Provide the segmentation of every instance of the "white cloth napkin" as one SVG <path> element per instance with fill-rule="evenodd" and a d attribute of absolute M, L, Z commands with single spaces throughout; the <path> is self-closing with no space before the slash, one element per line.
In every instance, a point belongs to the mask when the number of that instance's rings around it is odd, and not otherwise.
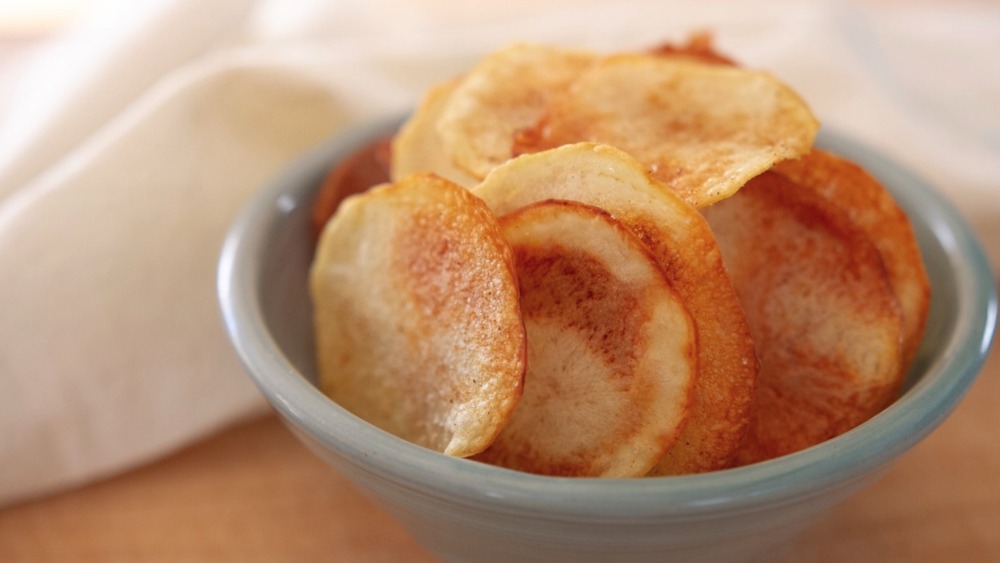
<path fill-rule="evenodd" d="M 534 40 L 603 50 L 642 48 L 707 28 L 715 33 L 718 46 L 748 66 L 769 69 L 799 90 L 825 124 L 848 133 L 905 163 L 940 187 L 976 225 L 996 264 L 1000 262 L 997 190 L 1000 174 L 1000 9 L 989 2 L 811 2 L 780 0 L 671 4 L 652 0 L 510 0 L 488 3 L 453 0 L 158 0 L 120 5 L 68 33 L 19 80 L 0 121 L 0 505 L 44 494 L 135 467 L 265 408 L 230 349 L 218 316 L 214 290 L 215 263 L 224 233 L 241 206 L 296 154 L 350 124 L 410 108 L 427 85 L 459 73 L 482 54 L 515 40 Z"/>

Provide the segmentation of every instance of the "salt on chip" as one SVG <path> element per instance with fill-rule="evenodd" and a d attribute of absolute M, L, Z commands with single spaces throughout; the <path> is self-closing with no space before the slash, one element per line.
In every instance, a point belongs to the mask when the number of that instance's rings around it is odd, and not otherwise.
<path fill-rule="evenodd" d="M 749 329 L 737 296 L 723 266 L 721 254 L 705 218 L 666 187 L 649 177 L 643 165 L 614 147 L 583 142 L 516 158 L 494 169 L 480 185 L 473 189 L 499 216 L 539 201 L 550 199 L 577 201 L 605 210 L 632 231 L 650 251 L 693 318 L 698 341 L 698 375 L 686 424 L 675 444 L 652 471 L 656 476 L 708 471 L 730 466 L 747 432 L 756 379 L 757 364 Z"/>
<path fill-rule="evenodd" d="M 547 200 L 526 207 L 499 218 L 515 254 L 521 294 L 521 305 L 528 336 L 528 370 L 525 377 L 525 391 L 510 421 L 491 446 L 476 459 L 518 470 L 546 475 L 604 477 L 639 477 L 645 475 L 675 442 L 684 420 L 697 370 L 696 339 L 691 318 L 648 250 L 629 229 L 599 209 L 575 202 Z"/>
<path fill-rule="evenodd" d="M 791 89 L 767 73 L 695 60 L 689 57 L 625 54 L 607 57 L 584 71 L 561 95 L 553 99 L 542 119 L 516 137 L 514 153 L 533 152 L 575 142 L 588 141 L 615 145 L 650 168 L 654 177 L 670 186 L 689 204 L 700 208 L 732 195 L 748 180 L 780 161 L 807 153 L 812 146 L 819 124 L 804 101 Z"/>
<path fill-rule="evenodd" d="M 804 157 L 779 163 L 773 170 L 803 187 L 813 190 L 829 199 L 848 214 L 851 219 L 867 233 L 879 251 L 885 265 L 890 284 L 900 305 L 903 318 L 903 363 L 908 366 L 916 355 L 924 333 L 930 300 L 930 286 L 923 260 L 908 217 L 881 183 L 858 165 L 826 151 L 815 149 Z"/>
<path fill-rule="evenodd" d="M 321 390 L 340 405 L 378 427 L 417 444 L 455 456 L 469 456 L 486 449 L 509 418 L 522 391 L 526 346 L 512 253 L 495 217 L 483 202 L 455 184 L 427 173 L 411 176 L 346 199 L 324 228 L 310 273 Z"/>
<path fill-rule="evenodd" d="M 747 443 L 739 456 L 739 463 L 746 464 L 798 451 L 843 433 L 870 418 L 895 399 L 902 381 L 901 317 L 879 253 L 865 233 L 831 201 L 770 171 L 756 178 L 730 198 L 703 210 L 720 244 L 729 274 L 739 293 L 751 327 L 761 365 L 756 407 Z"/>
<path fill-rule="evenodd" d="M 447 105 L 457 84 L 457 81 L 447 81 L 434 86 L 425 94 L 420 103 L 408 120 L 404 123 L 392 141 L 390 175 L 393 180 L 399 180 L 413 173 L 432 172 L 468 189 L 480 181 L 455 165 L 453 159 L 445 153 L 443 144 L 437 125 L 442 113 Z"/>
<path fill-rule="evenodd" d="M 512 157 L 512 143 L 516 132 L 533 124 L 542 116 L 550 99 L 563 90 L 586 68 L 596 60 L 596 54 L 541 44 L 519 43 L 498 50 L 484 57 L 463 77 L 454 90 L 438 121 L 438 129 L 443 145 L 443 152 L 451 158 L 454 164 L 476 178 L 482 179 L 491 169 Z"/>

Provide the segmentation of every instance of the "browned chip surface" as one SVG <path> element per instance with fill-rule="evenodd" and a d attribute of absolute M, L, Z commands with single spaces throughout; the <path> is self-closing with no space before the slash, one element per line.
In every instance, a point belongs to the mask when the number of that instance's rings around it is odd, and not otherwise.
<path fill-rule="evenodd" d="M 318 238 L 326 223 L 336 210 L 342 200 L 347 197 L 388 181 L 391 157 L 390 153 L 391 137 L 382 137 L 363 147 L 330 170 L 318 192 L 312 208 L 311 226 L 314 238 Z"/>
<path fill-rule="evenodd" d="M 748 326 L 734 288 L 724 270 L 721 253 L 704 218 L 669 189 L 649 177 L 642 165 L 626 154 L 610 146 L 580 143 L 518 158 L 498 167 L 473 191 L 501 215 L 541 200 L 552 199 L 579 201 L 608 211 L 613 217 L 627 226 L 647 246 L 694 320 L 697 334 L 699 372 L 688 420 L 677 442 L 653 472 L 662 475 L 706 471 L 726 467 L 732 462 L 747 430 L 757 370 L 757 364 Z"/>
<path fill-rule="evenodd" d="M 867 233 L 881 254 L 893 290 L 899 302 L 903 316 L 903 351 L 904 365 L 908 365 L 915 356 L 922 340 L 930 301 L 930 287 L 923 261 L 909 220 L 890 194 L 877 180 L 856 164 L 824 151 L 815 149 L 801 159 L 785 161 L 776 166 L 775 171 L 804 187 L 814 190 L 835 203 L 848 214 L 851 219 Z"/>
<path fill-rule="evenodd" d="M 391 178 L 396 181 L 417 172 L 432 172 L 464 187 L 469 188 L 478 183 L 478 179 L 456 165 L 451 155 L 445 153 L 442 139 L 438 127 L 438 123 L 458 83 L 457 81 L 449 81 L 437 85 L 429 89 L 414 112 L 401 128 L 392 143 Z"/>
<path fill-rule="evenodd" d="M 712 34 L 705 32 L 694 33 L 684 44 L 664 43 L 654 48 L 651 53 L 658 55 L 688 57 L 707 63 L 736 66 L 736 62 L 729 57 L 719 52 L 714 48 Z"/>
<path fill-rule="evenodd" d="M 529 367 L 525 379 L 525 392 L 506 428 L 478 459 L 518 470 L 542 474 L 568 476 L 635 477 L 646 475 L 675 441 L 688 408 L 690 393 L 696 374 L 696 340 L 691 318 L 645 246 L 626 228 L 603 211 L 575 202 L 546 200 L 500 217 L 502 227 L 515 252 L 528 344 Z"/>
<path fill-rule="evenodd" d="M 534 127 L 521 132 L 516 139 L 514 153 L 530 152 L 582 141 L 605 143 L 619 147 L 650 168 L 654 177 L 670 186 L 687 202 L 699 208 L 728 197 L 754 176 L 770 168 L 774 163 L 809 152 L 819 124 L 797 94 L 767 73 L 700 61 L 689 57 L 642 55 L 610 56 L 586 69 L 561 95 L 549 102 L 547 112 Z"/>
<path fill-rule="evenodd" d="M 522 391 L 526 347 L 512 253 L 492 212 L 465 189 L 432 175 L 413 175 L 393 184 L 387 184 L 345 200 L 322 234 L 309 278 L 314 306 L 319 370 L 322 390 L 345 408 L 381 428 L 420 445 L 456 456 L 468 456 L 487 448 L 508 419 Z"/>
<path fill-rule="evenodd" d="M 459 82 L 442 112 L 437 125 L 443 144 L 443 152 L 451 157 L 456 165 L 474 177 L 481 179 L 495 166 L 511 158 L 512 143 L 515 132 L 535 123 L 544 112 L 549 100 L 568 86 L 582 70 L 592 64 L 596 56 L 590 53 L 547 45 L 519 43 L 498 50 L 481 59 Z"/>
<path fill-rule="evenodd" d="M 750 463 L 790 453 L 827 440 L 867 420 L 894 400 L 901 384 L 900 315 L 880 257 L 867 235 L 830 201 L 769 171 L 752 181 L 731 198 L 703 210 L 713 228 L 749 320 L 761 363 L 757 403 L 750 436 L 739 462 Z"/>

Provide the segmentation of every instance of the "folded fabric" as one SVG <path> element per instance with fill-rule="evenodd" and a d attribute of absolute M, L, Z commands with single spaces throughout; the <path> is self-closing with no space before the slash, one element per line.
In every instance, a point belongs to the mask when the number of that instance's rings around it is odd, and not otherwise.
<path fill-rule="evenodd" d="M 127 4 L 72 32 L 34 65 L 11 98 L 0 137 L 0 397 L 0 505 L 82 483 L 147 462 L 265 407 L 229 347 L 216 310 L 214 276 L 223 234 L 245 202 L 298 153 L 349 125 L 411 107 L 429 84 L 456 75 L 484 53 L 515 40 L 535 40 L 603 50 L 643 48 L 699 30 L 713 30 L 719 47 L 748 66 L 768 69 L 799 90 L 825 124 L 848 133 L 903 162 L 938 185 L 971 218 L 990 248 L 1000 249 L 993 187 L 1000 172 L 1000 79 L 991 59 L 1000 49 L 1000 14 L 989 6 L 966 3 L 882 3 L 875 5 L 777 0 L 678 7 L 647 0 L 509 1 L 501 3 L 408 1 L 160 0 L 140 6 Z"/>

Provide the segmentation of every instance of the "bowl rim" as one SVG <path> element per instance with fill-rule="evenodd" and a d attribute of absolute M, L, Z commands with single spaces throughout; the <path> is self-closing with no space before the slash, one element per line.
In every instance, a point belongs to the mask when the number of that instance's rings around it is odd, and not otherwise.
<path fill-rule="evenodd" d="M 230 229 L 220 255 L 217 284 L 220 309 L 229 338 L 252 380 L 282 417 L 316 441 L 339 452 L 352 468 L 429 497 L 437 497 L 462 505 L 512 513 L 532 512 L 546 518 L 598 520 L 686 517 L 743 510 L 809 496 L 860 478 L 893 460 L 934 430 L 955 408 L 982 367 L 992 343 L 997 317 L 997 297 L 994 278 L 985 254 L 965 220 L 942 195 L 899 163 L 842 134 L 823 127 L 816 143 L 866 167 L 884 182 L 904 208 L 920 208 L 932 235 L 943 245 L 959 296 L 955 327 L 944 344 L 942 353 L 925 367 L 926 374 L 891 406 L 857 428 L 824 443 L 790 455 L 749 466 L 694 475 L 636 479 L 565 478 L 533 475 L 439 454 L 397 438 L 365 422 L 331 401 L 292 366 L 266 328 L 259 298 L 260 259 L 276 222 L 298 204 L 310 202 L 317 175 L 361 144 L 398 128 L 405 116 L 392 116 L 351 128 L 322 143 L 286 168 L 270 185 L 251 200 Z"/>

